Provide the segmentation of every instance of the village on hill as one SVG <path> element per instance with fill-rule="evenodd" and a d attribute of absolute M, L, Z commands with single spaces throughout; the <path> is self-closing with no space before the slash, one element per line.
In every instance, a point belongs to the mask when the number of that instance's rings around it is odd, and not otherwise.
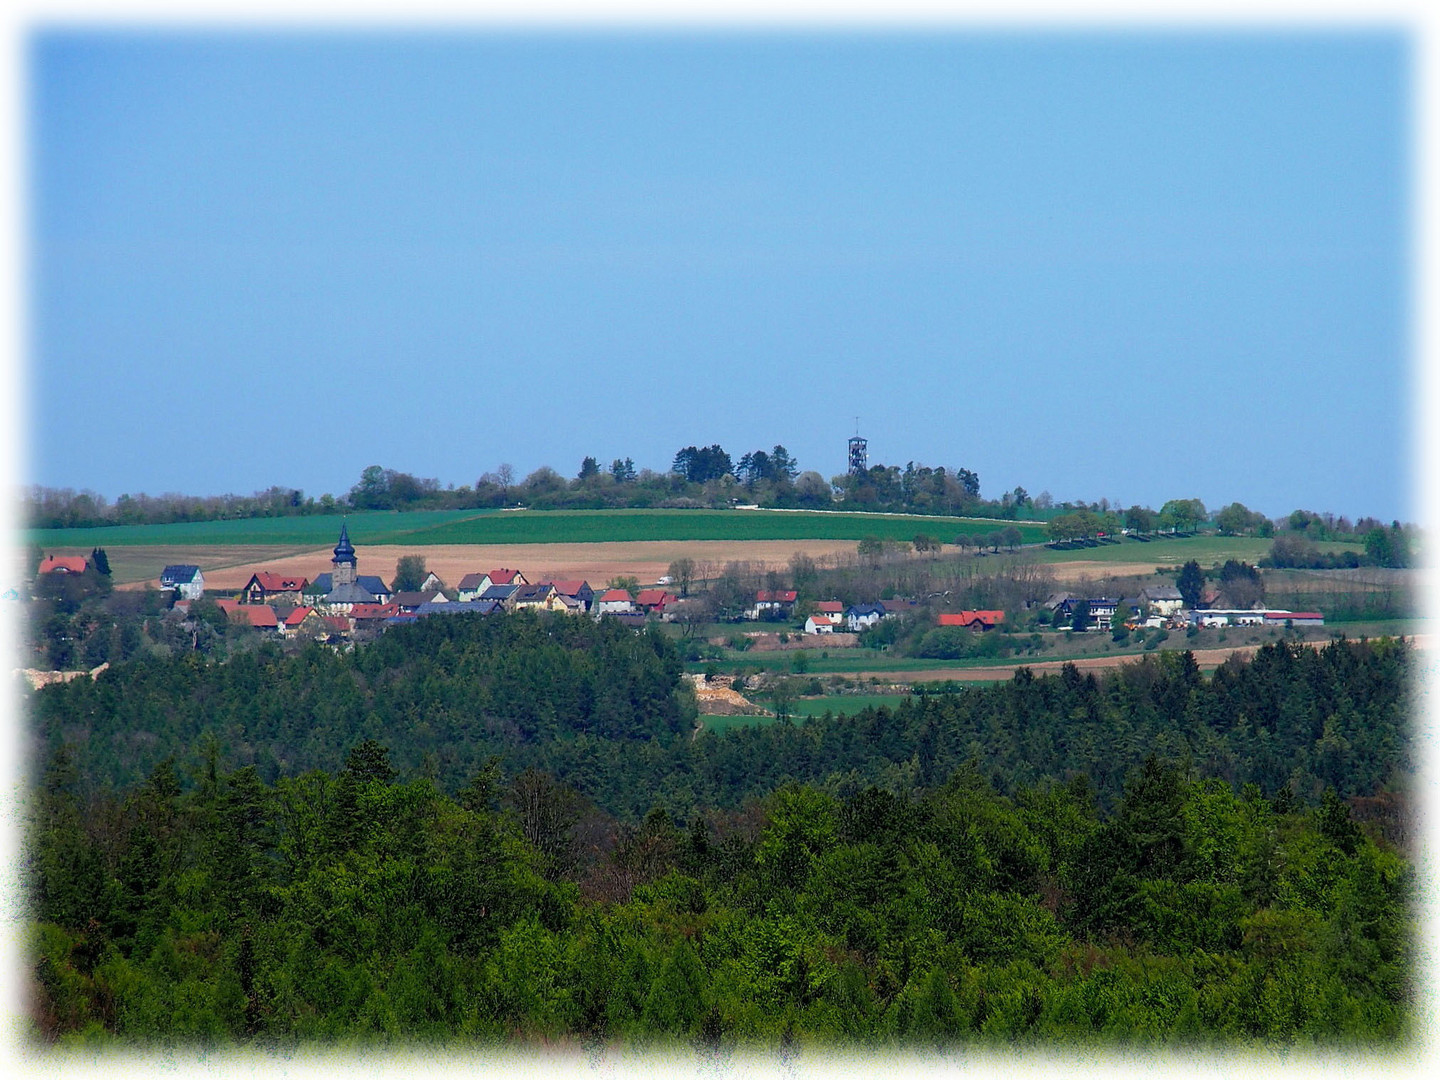
<path fill-rule="evenodd" d="M 501 616 L 525 610 L 599 618 L 608 616 L 635 629 L 658 622 L 748 621 L 787 625 L 799 642 L 822 639 L 839 648 L 857 644 L 857 636 L 884 620 L 900 618 L 982 634 L 1013 629 L 1016 613 L 998 609 L 957 609 L 932 597 L 802 599 L 796 588 L 753 588 L 742 602 L 719 611 L 704 582 L 687 580 L 679 587 L 667 576 L 646 587 L 634 579 L 595 584 L 583 579 L 530 578 L 523 570 L 507 567 L 472 570 L 451 585 L 425 568 L 422 556 L 404 556 L 390 585 L 380 575 L 359 573 L 360 559 L 343 522 L 327 571 L 313 575 L 256 568 L 240 589 L 218 593 L 208 588 L 200 565 L 168 564 L 154 581 L 169 619 L 185 625 L 197 601 L 211 601 L 235 628 L 248 628 L 263 636 L 343 646 L 372 639 L 386 629 L 436 615 Z M 1188 604 L 1175 584 L 1148 584 L 1132 596 L 1088 595 L 1062 591 L 1025 602 L 1027 622 L 1038 620 L 1047 629 L 1081 632 L 1120 629 L 1135 631 L 1238 626 L 1307 627 L 1324 625 L 1323 612 L 1225 605 L 1226 594 L 1214 588 L 1203 589 L 1194 604 Z M 98 549 L 91 556 L 45 555 L 37 569 L 36 580 L 109 572 L 93 564 L 106 557 Z"/>

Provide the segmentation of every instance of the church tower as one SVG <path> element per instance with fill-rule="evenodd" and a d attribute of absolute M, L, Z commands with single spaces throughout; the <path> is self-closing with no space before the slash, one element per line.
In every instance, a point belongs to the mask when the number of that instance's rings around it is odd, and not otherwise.
<path fill-rule="evenodd" d="M 332 564 L 333 568 L 331 586 L 333 591 L 343 585 L 356 583 L 357 562 L 354 549 L 348 537 L 347 524 L 342 520 L 342 530 L 337 544 L 333 551 Z"/>

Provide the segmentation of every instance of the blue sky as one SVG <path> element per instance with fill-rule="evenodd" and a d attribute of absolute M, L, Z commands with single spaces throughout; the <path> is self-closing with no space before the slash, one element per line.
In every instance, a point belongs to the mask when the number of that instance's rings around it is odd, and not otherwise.
<path fill-rule="evenodd" d="M 989 497 L 1011 488 L 1156 506 L 1178 496 L 1284 514 L 1294 508 L 1411 518 L 1411 41 L 1403 32 L 840 32 L 97 32 L 51 29 L 29 38 L 28 481 L 103 492 L 249 492 L 275 483 L 341 495 L 371 463 L 463 485 L 506 461 L 521 475 L 545 463 L 572 477 L 586 454 L 664 470 L 680 446 L 718 442 L 735 456 L 783 442 L 804 468 L 837 475 L 857 416 L 873 461 L 971 467 Z"/>

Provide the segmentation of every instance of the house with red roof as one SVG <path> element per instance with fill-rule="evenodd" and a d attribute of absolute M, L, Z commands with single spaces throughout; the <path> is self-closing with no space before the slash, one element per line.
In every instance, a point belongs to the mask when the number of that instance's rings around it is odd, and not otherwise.
<path fill-rule="evenodd" d="M 386 620 L 399 614 L 399 607 L 394 603 L 362 603 L 355 603 L 346 614 L 352 631 L 378 631 L 382 629 Z"/>
<path fill-rule="evenodd" d="M 216 600 L 217 606 L 226 613 L 232 623 L 238 622 L 260 630 L 280 633 L 280 623 L 273 608 L 267 605 L 244 604 L 236 600 L 225 598 Z"/>
<path fill-rule="evenodd" d="M 824 613 L 812 613 L 805 621 L 804 632 L 808 634 L 830 634 L 835 632 L 839 623 L 839 617 Z"/>
<path fill-rule="evenodd" d="M 559 594 L 576 600 L 584 611 L 590 611 L 596 594 L 594 590 L 585 580 L 543 580 L 541 584 L 551 584 Z"/>
<path fill-rule="evenodd" d="M 528 585 L 528 581 L 521 572 L 503 568 L 487 572 L 491 585 Z"/>
<path fill-rule="evenodd" d="M 310 606 L 300 606 L 291 610 L 281 621 L 281 632 L 283 636 L 290 637 L 296 636 L 304 630 L 320 630 L 320 617 L 314 608 Z"/>
<path fill-rule="evenodd" d="M 310 584 L 309 579 L 301 575 L 288 575 L 267 571 L 255 572 L 239 593 L 240 601 L 245 604 L 265 604 L 277 602 L 296 604 L 301 604 L 303 590 Z"/>
<path fill-rule="evenodd" d="M 992 629 L 1005 620 L 1005 612 L 1001 610 L 964 610 L 957 613 L 943 613 L 938 616 L 938 625 L 943 627 L 948 626 L 956 626 L 983 631 Z"/>
<path fill-rule="evenodd" d="M 550 583 L 520 584 L 511 597 L 512 610 L 528 609 L 551 611 L 564 611 L 566 608 L 561 598 L 561 594 Z"/>
<path fill-rule="evenodd" d="M 815 602 L 812 609 L 817 613 L 835 616 L 843 615 L 845 611 L 845 606 L 840 600 L 824 600 Z"/>
<path fill-rule="evenodd" d="M 592 608 L 593 613 L 597 615 L 613 614 L 617 615 L 635 613 L 634 603 L 628 591 L 616 588 L 608 590 L 597 598 Z"/>
<path fill-rule="evenodd" d="M 789 617 L 798 598 L 795 590 L 759 590 L 756 594 L 755 604 L 747 611 L 747 617 L 753 620 L 767 619 L 776 620 Z"/>
<path fill-rule="evenodd" d="M 666 591 L 662 588 L 641 589 L 634 602 L 638 610 L 647 613 L 653 613 L 663 617 L 666 606 L 677 601 L 679 597 Z"/>
<path fill-rule="evenodd" d="M 50 555 L 44 557 L 38 568 L 38 574 L 83 574 L 87 567 L 87 559 L 83 556 L 64 556 Z"/>

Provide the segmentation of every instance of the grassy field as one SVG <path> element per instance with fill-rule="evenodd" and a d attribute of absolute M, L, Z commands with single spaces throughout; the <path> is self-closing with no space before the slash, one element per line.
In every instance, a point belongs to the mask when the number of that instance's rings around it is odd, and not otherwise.
<path fill-rule="evenodd" d="M 85 550 L 126 546 L 191 546 L 264 545 L 308 550 L 335 543 L 342 523 L 339 515 L 307 516 L 146 525 L 114 526 L 89 529 L 47 529 L 26 531 L 25 540 L 39 544 L 47 550 L 58 549 Z M 467 511 L 426 511 L 410 513 L 371 512 L 348 515 L 348 532 L 353 544 L 362 545 L 427 542 L 417 538 L 438 527 L 453 524 L 458 520 L 489 512 Z"/>
<path fill-rule="evenodd" d="M 349 535 L 355 545 L 405 544 L 410 545 L 574 543 L 632 541 L 721 540 L 860 540 L 868 537 L 908 541 L 921 531 L 948 543 L 960 534 L 987 534 L 1012 523 L 986 519 L 852 514 L 836 512 L 785 512 L 712 510 L 600 510 L 594 511 L 440 511 L 404 513 L 376 512 L 349 515 Z M 60 530 L 29 530 L 25 537 L 49 551 L 132 545 L 210 546 L 243 544 L 314 547 L 334 542 L 340 523 L 334 515 Z M 1043 540 L 1043 527 L 1032 523 L 1014 523 L 1027 544 Z"/>
<path fill-rule="evenodd" d="M 851 694 L 799 699 L 792 704 L 794 722 L 801 722 L 810 717 L 822 717 L 828 712 L 834 715 L 852 715 L 870 707 L 888 706 L 894 708 L 904 699 L 904 695 L 859 695 Z M 716 716 L 708 715 L 701 717 L 705 730 L 723 734 L 738 727 L 762 725 L 775 723 L 777 718 L 772 715 L 750 715 Z"/>
<path fill-rule="evenodd" d="M 802 677 L 872 673 L 882 677 L 890 674 L 903 683 L 911 673 L 968 670 L 1089 658 L 1138 658 L 1147 654 L 1142 645 L 1113 643 L 1108 632 L 1067 635 L 1046 632 L 1042 635 L 1047 646 L 1037 652 L 1020 652 L 1004 658 L 980 658 L 949 660 L 900 657 L 870 649 L 834 649 L 822 657 L 822 649 L 806 650 Z M 1159 651 L 1220 649 L 1268 643 L 1286 636 L 1281 628 L 1233 628 L 1204 630 L 1193 637 L 1175 630 L 1158 647 Z M 796 651 L 738 652 L 727 649 L 723 659 L 688 663 L 687 670 L 700 673 L 713 665 L 723 673 L 734 673 L 742 669 L 793 672 Z M 1347 637 L 1413 634 L 1425 629 L 1416 621 L 1393 620 L 1384 622 L 1343 624 L 1316 629 L 1309 637 L 1323 641 L 1342 634 Z"/>
<path fill-rule="evenodd" d="M 1251 537 L 1207 536 L 1159 538 L 1144 542 L 1126 538 L 1115 544 L 1103 544 L 1097 547 L 1066 550 L 1037 549 L 1038 558 L 1045 563 L 1094 562 L 1101 568 L 1108 563 L 1150 563 L 1157 567 L 1177 567 L 1192 559 L 1205 568 L 1233 559 L 1254 563 L 1268 554 L 1274 540 Z M 1323 542 L 1315 545 L 1322 551 L 1361 550 L 1359 543 Z"/>

